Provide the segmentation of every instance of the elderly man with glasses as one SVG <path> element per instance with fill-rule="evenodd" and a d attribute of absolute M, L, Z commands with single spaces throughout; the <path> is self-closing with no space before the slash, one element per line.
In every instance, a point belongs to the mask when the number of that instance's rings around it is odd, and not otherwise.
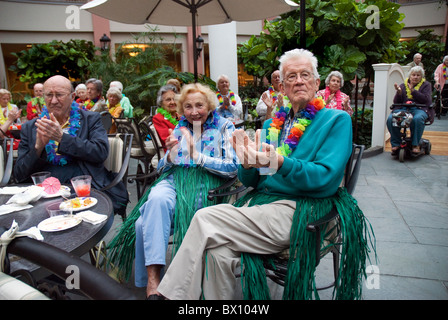
<path fill-rule="evenodd" d="M 30 181 L 30 175 L 35 172 L 48 171 L 62 183 L 69 183 L 72 177 L 82 175 L 92 175 L 92 186 L 97 189 L 101 189 L 111 183 L 115 175 L 107 170 L 103 164 L 109 154 L 109 147 L 107 134 L 102 124 L 99 113 L 82 110 L 74 100 L 75 94 L 71 82 L 66 78 L 60 75 L 49 78 L 44 84 L 44 93 L 45 105 L 39 117 L 25 123 L 22 127 L 17 161 L 14 167 L 14 176 L 20 182 Z M 123 183 L 121 183 L 106 191 L 111 198 L 116 212 L 126 206 L 128 201 L 128 194 Z"/>
<path fill-rule="evenodd" d="M 315 252 L 313 245 L 315 240 L 311 241 L 305 230 L 306 223 L 320 218 L 330 211 L 333 204 L 341 208 L 340 215 L 349 222 L 345 226 L 353 240 L 350 244 L 358 263 L 347 263 L 341 274 L 355 280 L 342 289 L 348 289 L 347 298 L 357 298 L 360 289 L 358 279 L 367 255 L 366 243 L 356 228 L 363 225 L 364 218 L 355 201 L 344 189 L 338 188 L 344 174 L 344 169 L 352 151 L 352 128 L 350 116 L 344 111 L 323 108 L 323 100 L 314 98 L 320 82 L 317 70 L 317 60 L 311 52 L 300 48 L 284 53 L 280 60 L 281 87 L 291 103 L 281 108 L 272 119 L 265 121 L 263 129 L 267 137 L 263 143 L 261 132 L 257 132 L 255 141 L 251 141 L 243 130 L 236 130 L 231 138 L 233 146 L 241 163 L 238 170 L 240 182 L 255 189 L 241 198 L 234 205 L 222 204 L 205 208 L 196 212 L 180 247 L 157 290 L 160 294 L 169 299 L 235 299 L 236 275 L 238 267 L 242 269 L 244 298 L 268 298 L 265 272 L 259 255 L 278 253 L 289 247 L 291 257 L 301 257 L 289 262 L 294 279 L 309 279 L 300 285 L 287 281 L 285 286 L 286 298 L 310 298 L 314 291 L 314 267 L 310 252 Z"/>

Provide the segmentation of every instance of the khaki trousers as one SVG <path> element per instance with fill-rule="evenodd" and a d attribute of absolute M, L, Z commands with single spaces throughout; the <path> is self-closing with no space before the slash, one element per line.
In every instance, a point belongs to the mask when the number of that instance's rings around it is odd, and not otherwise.
<path fill-rule="evenodd" d="M 228 300 L 233 299 L 236 284 L 235 269 L 240 266 L 240 252 L 264 254 L 277 253 L 288 247 L 292 219 L 296 206 L 295 201 L 281 200 L 266 205 L 237 208 L 229 204 L 223 204 L 205 208 L 197 211 L 192 221 L 181 245 L 159 286 L 158 291 L 167 298 L 172 300 L 183 299 L 199 300 L 202 292 L 205 299 L 210 300 L 224 299 Z"/>

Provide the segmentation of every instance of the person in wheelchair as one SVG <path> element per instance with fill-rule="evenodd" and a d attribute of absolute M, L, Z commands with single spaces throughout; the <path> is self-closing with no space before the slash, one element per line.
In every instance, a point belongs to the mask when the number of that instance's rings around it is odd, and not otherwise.
<path fill-rule="evenodd" d="M 339 186 L 344 174 L 344 168 L 352 150 L 352 128 L 350 116 L 345 111 L 324 108 L 323 100 L 315 97 L 320 81 L 317 69 L 317 60 L 311 52 L 303 49 L 295 49 L 285 53 L 280 59 L 281 85 L 291 104 L 281 107 L 274 117 L 265 121 L 263 127 L 264 133 L 269 132 L 269 143 L 263 143 L 261 151 L 261 140 L 252 141 L 243 130 L 236 130 L 232 138 L 232 144 L 241 163 L 238 170 L 238 177 L 245 186 L 253 187 L 254 191 L 246 194 L 234 204 L 221 204 L 205 208 L 196 212 L 179 249 L 158 288 L 159 293 L 169 299 L 235 299 L 236 269 L 241 266 L 243 282 L 244 297 L 255 298 L 252 294 L 246 294 L 247 290 L 266 293 L 266 276 L 260 255 L 278 253 L 290 247 L 290 257 L 307 256 L 303 259 L 294 259 L 292 273 L 299 269 L 304 273 L 293 278 L 311 279 L 298 285 L 291 281 L 284 287 L 293 290 L 293 297 L 308 299 L 314 290 L 312 282 L 315 267 L 306 252 L 314 252 L 313 245 L 307 238 L 304 222 L 318 219 L 326 214 L 333 203 L 345 202 L 341 214 L 350 221 L 347 228 L 353 230 L 354 241 L 350 241 L 354 260 L 365 261 L 366 251 L 360 248 L 366 243 L 354 229 L 361 224 L 363 219 L 354 218 L 350 212 L 358 208 L 353 198 Z M 359 278 L 361 265 L 349 262 L 341 273 L 349 277 Z M 359 293 L 359 284 L 343 288 L 355 296 Z M 266 299 L 268 294 L 257 294 L 257 298 Z M 309 266 L 309 268 L 300 268 L 299 264 Z M 292 240 L 294 234 L 298 234 L 296 241 Z M 255 135 L 260 138 L 261 130 Z"/>
<path fill-rule="evenodd" d="M 387 127 L 391 135 L 392 156 L 396 154 L 400 148 L 401 138 L 400 131 L 400 127 L 393 126 L 393 114 L 402 111 L 411 113 L 413 117 L 410 127 L 412 142 L 412 153 L 419 154 L 421 150 L 419 144 L 424 132 L 425 127 L 425 123 L 430 116 L 434 117 L 430 113 L 430 108 L 432 101 L 431 95 L 432 91 L 431 84 L 427 81 L 426 81 L 423 68 L 419 66 L 415 66 L 409 70 L 408 77 L 403 84 L 399 85 L 395 83 L 394 85 L 396 92 L 394 99 L 394 104 L 409 104 L 409 107 L 400 106 L 393 109 L 387 120 Z M 414 103 L 420 106 L 413 105 Z"/>
<path fill-rule="evenodd" d="M 222 185 L 224 181 L 235 177 L 237 173 L 238 160 L 229 140 L 235 129 L 233 124 L 218 114 L 215 93 L 207 86 L 196 83 L 183 86 L 177 100 L 177 110 L 181 117 L 177 125 L 165 140 L 167 152 L 158 164 L 159 177 L 139 201 L 110 245 L 112 252 L 117 252 L 118 256 L 112 253 L 112 260 L 128 277 L 131 270 L 134 256 L 129 250 L 135 251 L 135 286 L 146 287 L 147 300 L 157 300 L 161 298 L 156 291 L 166 259 L 170 235 L 173 234 L 173 254 L 178 249 L 192 217 L 198 209 L 216 203 L 207 199 L 208 190 Z"/>

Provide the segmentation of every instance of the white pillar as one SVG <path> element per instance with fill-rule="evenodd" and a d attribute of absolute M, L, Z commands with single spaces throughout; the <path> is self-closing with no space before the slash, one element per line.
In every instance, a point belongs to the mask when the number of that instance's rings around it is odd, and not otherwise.
<path fill-rule="evenodd" d="M 390 107 L 393 103 L 393 99 L 395 95 L 394 83 L 400 84 L 404 82 L 406 69 L 398 64 L 374 64 L 373 67 L 375 72 L 374 89 L 373 114 L 372 135 L 371 147 L 379 146 L 384 148 L 386 139 L 389 135 L 386 124 L 387 118 L 391 111 Z"/>
<path fill-rule="evenodd" d="M 371 147 L 379 146 L 384 148 L 385 142 L 386 124 L 386 120 L 389 106 L 387 106 L 388 102 L 388 78 L 389 70 L 392 64 L 374 64 L 373 67 L 375 72 L 374 89 L 373 113 L 372 136 Z"/>
<path fill-rule="evenodd" d="M 237 48 L 236 25 L 235 21 L 226 24 L 214 25 L 208 26 L 209 47 L 210 65 L 210 76 L 212 80 L 216 81 L 219 76 L 223 74 L 227 75 L 230 80 L 230 89 L 238 95 L 238 71 Z"/>

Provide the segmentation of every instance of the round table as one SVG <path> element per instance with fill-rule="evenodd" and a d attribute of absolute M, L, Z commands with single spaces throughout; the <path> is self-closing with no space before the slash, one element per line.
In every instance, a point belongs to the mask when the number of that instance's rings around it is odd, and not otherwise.
<path fill-rule="evenodd" d="M 94 225 L 90 223 L 83 221 L 78 225 L 70 229 L 54 232 L 47 232 L 41 231 L 42 236 L 45 237 L 43 241 L 79 257 L 85 254 L 100 241 L 107 233 L 112 226 L 114 215 L 113 205 L 109 197 L 104 193 L 92 188 L 90 196 L 99 200 L 94 206 L 88 209 L 100 214 L 104 214 L 108 216 L 106 220 L 99 224 Z M 36 226 L 42 221 L 49 218 L 46 207 L 50 202 L 62 199 L 61 198 L 43 198 L 31 204 L 33 207 L 29 209 L 14 212 L 0 216 L 0 226 L 9 229 L 14 220 L 18 223 L 20 232 Z M 25 270 L 31 272 L 35 279 L 41 279 L 49 274 L 38 266 L 21 258 L 15 257 L 11 257 L 11 273 L 18 270 Z M 5 204 L 12 195 L 0 195 L 0 204 Z"/>

